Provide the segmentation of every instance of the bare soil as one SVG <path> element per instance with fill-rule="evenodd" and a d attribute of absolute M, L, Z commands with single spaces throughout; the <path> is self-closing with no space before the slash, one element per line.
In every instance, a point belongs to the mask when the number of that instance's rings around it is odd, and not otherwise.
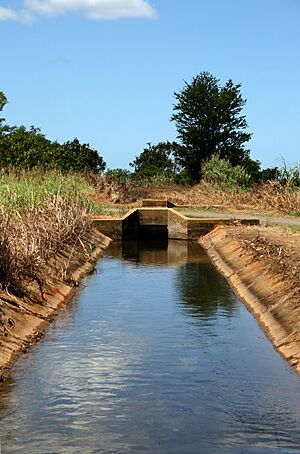
<path fill-rule="evenodd" d="M 286 359 L 300 376 L 300 283 L 299 279 L 300 263 L 299 259 L 300 245 L 300 234 L 286 234 L 279 229 L 262 227 L 226 226 L 216 228 L 208 234 L 202 237 L 199 241 L 205 248 L 214 264 L 228 280 L 235 291 L 255 317 L 280 354 Z"/>
<path fill-rule="evenodd" d="M 238 241 L 245 253 L 249 255 L 254 260 L 262 261 L 267 269 L 274 275 L 280 276 L 282 280 L 289 288 L 289 290 L 294 290 L 300 302 L 300 234 L 295 234 L 284 232 L 280 228 L 270 227 L 258 227 L 243 227 L 228 229 L 228 235 L 233 239 Z"/>

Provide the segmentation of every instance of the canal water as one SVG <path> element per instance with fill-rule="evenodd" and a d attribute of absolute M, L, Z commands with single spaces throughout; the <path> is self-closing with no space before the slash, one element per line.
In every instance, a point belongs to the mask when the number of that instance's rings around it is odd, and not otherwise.
<path fill-rule="evenodd" d="M 94 274 L 86 278 L 80 293 L 48 330 L 43 340 L 18 362 L 11 379 L 0 391 L 0 430 L 2 454 L 19 453 L 42 454 L 73 453 L 166 453 L 171 454 L 300 453 L 300 379 L 275 351 L 244 306 L 236 297 L 225 280 L 212 266 L 205 253 L 197 244 L 171 241 L 167 243 L 114 243 L 100 262 Z"/>

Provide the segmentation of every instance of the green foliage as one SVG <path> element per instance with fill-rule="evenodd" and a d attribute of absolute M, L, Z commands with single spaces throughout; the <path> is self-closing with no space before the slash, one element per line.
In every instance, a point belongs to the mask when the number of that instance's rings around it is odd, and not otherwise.
<path fill-rule="evenodd" d="M 0 147 L 5 133 L 11 130 L 11 129 L 8 125 L 4 124 L 5 118 L 1 117 L 0 118 Z M 7 99 L 3 92 L 0 91 L 0 112 L 2 111 L 4 107 L 7 103 Z"/>
<path fill-rule="evenodd" d="M 136 156 L 135 160 L 129 165 L 134 168 L 135 173 L 141 176 L 146 177 L 151 177 L 155 175 L 161 175 L 166 174 L 167 177 L 169 177 L 176 174 L 178 170 L 178 166 L 174 155 L 179 146 L 179 145 L 174 142 L 160 142 L 155 145 L 148 143 L 148 147 L 144 149 L 142 153 L 138 156 Z"/>
<path fill-rule="evenodd" d="M 240 164 L 250 176 L 250 182 L 253 183 L 257 183 L 262 180 L 261 179 L 261 165 L 260 161 L 251 159 L 248 155 L 247 157 L 242 160 Z"/>
<path fill-rule="evenodd" d="M 32 126 L 27 130 L 25 126 L 15 127 L 11 127 L 2 124 L 4 120 L 0 118 L 0 168 L 3 169 L 11 166 L 26 169 L 40 168 L 41 169 L 58 169 L 63 172 L 75 171 L 73 172 L 86 171 L 97 173 L 104 170 L 106 165 L 103 159 L 96 150 L 92 149 L 88 144 L 81 144 L 77 138 L 71 141 L 61 144 L 51 141 L 44 136 L 39 128 Z M 7 102 L 6 98 L 2 92 L 0 92 L 0 112 Z"/>
<path fill-rule="evenodd" d="M 128 170 L 119 168 L 115 168 L 117 169 L 108 169 L 108 170 L 105 175 L 106 175 L 108 181 L 112 183 L 114 182 L 120 184 L 127 183 L 131 183 L 133 178 L 132 177 L 133 174 Z"/>
<path fill-rule="evenodd" d="M 251 177 L 243 167 L 239 165 L 235 166 L 232 165 L 229 160 L 219 159 L 218 155 L 213 155 L 211 159 L 202 164 L 202 176 L 204 180 L 210 183 L 217 188 L 223 190 L 228 190 L 232 191 L 243 190 L 248 189 Z"/>
<path fill-rule="evenodd" d="M 180 93 L 174 93 L 176 100 L 174 107 L 175 112 L 171 118 L 176 124 L 179 138 L 182 145 L 176 152 L 176 156 L 179 162 L 194 181 L 200 180 L 202 163 L 210 159 L 215 154 L 221 159 L 229 160 L 233 167 L 249 157 L 249 151 L 244 148 L 244 143 L 250 141 L 251 135 L 245 131 L 247 124 L 245 116 L 241 116 L 241 111 L 246 102 L 242 97 L 240 91 L 240 84 L 235 85 L 232 80 L 228 80 L 224 86 L 220 85 L 219 80 L 207 72 L 203 72 L 192 79 L 190 84 L 185 81 L 185 86 Z"/>
<path fill-rule="evenodd" d="M 300 187 L 300 163 L 298 163 L 292 166 L 288 166 L 284 159 L 283 160 L 283 167 L 280 169 L 279 174 L 279 181 L 284 185 L 293 190 L 299 189 Z"/>
<path fill-rule="evenodd" d="M 277 167 L 272 167 L 270 168 L 262 169 L 259 174 L 259 182 L 265 182 L 270 181 L 279 180 L 280 176 L 280 169 Z"/>
<path fill-rule="evenodd" d="M 63 172 L 74 171 L 74 172 L 83 171 L 99 172 L 105 170 L 105 164 L 102 157 L 94 149 L 90 148 L 89 144 L 81 144 L 78 139 L 61 144 L 48 140 L 41 132 L 39 128 L 32 127 L 28 130 L 23 126 L 11 128 L 6 134 L 2 134 L 0 141 L 0 168 L 5 168 L 11 166 L 27 169 L 32 169 L 36 167 L 42 169 L 58 169 Z"/>
<path fill-rule="evenodd" d="M 4 94 L 4 93 L 0 91 L 0 112 L 2 111 L 4 107 L 7 103 L 7 99 Z M 5 121 L 3 120 L 5 119 L 0 117 L 0 126 L 2 122 L 3 121 Z"/>
<path fill-rule="evenodd" d="M 160 142 L 154 145 L 148 142 L 148 145 L 139 156 L 136 156 L 135 160 L 129 165 L 134 168 L 134 172 L 130 176 L 130 182 L 138 185 L 147 184 L 151 184 L 153 185 L 165 183 L 178 184 L 188 184 L 191 182 L 189 176 L 179 163 L 177 157 L 181 145 L 175 142 Z"/>
<path fill-rule="evenodd" d="M 15 211 L 22 212 L 28 209 L 41 206 L 44 202 L 54 196 L 58 196 L 74 200 L 80 198 L 84 201 L 87 194 L 94 192 L 94 187 L 87 183 L 86 179 L 81 175 L 68 173 L 70 174 L 65 175 L 57 171 L 50 171 L 44 172 L 36 170 L 28 171 L 17 169 L 19 170 L 3 171 L 0 174 L 0 206 Z"/>
<path fill-rule="evenodd" d="M 76 137 L 73 141 L 69 141 L 65 143 L 61 146 L 61 152 L 60 156 L 57 156 L 58 167 L 63 171 L 67 171 L 71 170 L 76 172 L 81 171 L 86 171 L 97 172 L 104 171 L 106 165 L 102 157 L 98 154 L 96 150 L 90 148 L 89 144 L 81 144 Z"/>
<path fill-rule="evenodd" d="M 0 167 L 3 168 L 10 166 L 22 167 L 24 168 L 31 169 L 42 164 L 43 167 L 47 167 L 48 164 L 51 146 L 51 142 L 45 138 L 38 128 L 34 128 L 33 126 L 28 130 L 23 126 L 11 128 L 9 132 L 5 134 L 1 143 L 0 154 Z"/>

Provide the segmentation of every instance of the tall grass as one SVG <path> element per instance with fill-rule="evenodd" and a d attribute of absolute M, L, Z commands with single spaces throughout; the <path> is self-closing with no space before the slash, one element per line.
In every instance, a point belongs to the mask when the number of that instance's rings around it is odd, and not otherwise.
<path fill-rule="evenodd" d="M 251 187 L 248 192 L 242 192 L 218 189 L 211 184 L 206 182 L 202 182 L 195 186 L 188 188 L 172 188 L 168 191 L 165 189 L 153 188 L 149 195 L 154 198 L 162 198 L 167 196 L 170 200 L 179 205 L 210 206 L 217 206 L 221 209 L 250 211 L 257 212 L 300 216 L 300 189 L 293 190 L 288 187 L 283 186 L 278 182 L 275 181 Z"/>
<path fill-rule="evenodd" d="M 29 171 L 11 169 L 11 172 L 0 172 L 0 206 L 17 211 L 22 212 L 34 207 L 42 206 L 46 200 L 54 196 L 59 196 L 63 198 L 68 198 L 72 200 L 80 198 L 85 199 L 88 195 L 94 191 L 94 187 L 83 175 L 77 174 L 63 174 L 57 171 L 52 171 L 44 172 L 35 170 Z"/>
<path fill-rule="evenodd" d="M 66 248 L 82 247 L 86 253 L 84 244 L 85 238 L 91 223 L 91 212 L 83 201 L 95 188 L 82 176 L 74 174 L 64 175 L 57 172 L 21 171 L 13 170 L 9 173 L 0 175 L 0 289 L 20 295 L 24 293 L 30 282 L 36 281 L 42 290 L 45 281 L 47 265 L 50 259 Z M 60 271 L 62 276 L 67 274 L 67 263 L 66 268 Z"/>

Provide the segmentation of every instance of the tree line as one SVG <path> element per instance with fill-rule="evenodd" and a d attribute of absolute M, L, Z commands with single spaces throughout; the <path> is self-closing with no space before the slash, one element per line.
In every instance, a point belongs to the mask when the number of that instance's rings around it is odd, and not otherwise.
<path fill-rule="evenodd" d="M 246 145 L 251 138 L 246 118 L 242 112 L 246 102 L 241 93 L 241 84 L 235 84 L 230 78 L 223 86 L 216 77 L 207 72 L 201 72 L 189 82 L 185 82 L 181 91 L 174 93 L 175 101 L 171 118 L 175 123 L 177 131 L 177 141 L 162 141 L 156 144 L 148 143 L 144 149 L 129 165 L 133 168 L 133 172 L 122 169 L 113 169 L 106 172 L 109 178 L 122 182 L 166 181 L 191 184 L 197 183 L 203 178 L 209 181 L 236 181 L 238 185 L 245 186 L 255 182 L 284 178 L 283 172 L 276 167 L 261 170 L 260 161 L 251 159 L 250 152 Z M 31 127 L 27 129 L 23 126 L 7 126 L 4 119 L 0 117 L 0 168 L 15 166 L 29 168 L 40 167 L 44 169 L 57 168 L 64 172 L 70 171 L 81 171 L 104 172 L 106 165 L 101 155 L 87 144 L 81 144 L 77 138 L 61 144 L 56 141 L 51 141 L 44 136 L 39 128 Z M 300 186 L 300 172 L 298 164 L 294 170 L 296 186 Z M 7 102 L 5 95 L 0 91 L 0 114 Z M 289 175 L 286 166 L 284 175 Z"/>
<path fill-rule="evenodd" d="M 250 159 L 250 150 L 245 146 L 252 136 L 247 130 L 248 126 L 246 118 L 241 112 L 247 101 L 242 97 L 240 84 L 234 84 L 231 78 L 222 86 L 217 78 L 207 72 L 202 72 L 192 79 L 191 83 L 185 82 L 182 90 L 174 93 L 175 100 L 171 121 L 175 122 L 177 130 L 177 142 L 164 141 L 157 144 L 149 144 L 131 164 L 136 174 L 147 177 L 163 175 L 172 176 L 176 182 L 198 183 L 203 177 L 212 178 L 214 168 L 216 175 L 225 172 L 245 184 L 279 178 L 279 171 L 277 167 L 261 170 L 261 163 L 257 160 Z"/>
<path fill-rule="evenodd" d="M 44 170 L 53 169 L 57 169 L 63 172 L 75 171 L 76 172 L 86 171 L 99 172 L 105 170 L 106 165 L 103 159 L 95 149 L 91 148 L 88 143 L 80 143 L 77 138 L 61 143 L 47 139 L 40 129 L 33 126 L 27 128 L 24 126 L 10 126 L 5 123 L 5 118 L 0 118 L 0 168 L 18 167 L 27 169 L 40 168 Z M 0 92 L 0 114 L 7 103 L 4 93 Z"/>

